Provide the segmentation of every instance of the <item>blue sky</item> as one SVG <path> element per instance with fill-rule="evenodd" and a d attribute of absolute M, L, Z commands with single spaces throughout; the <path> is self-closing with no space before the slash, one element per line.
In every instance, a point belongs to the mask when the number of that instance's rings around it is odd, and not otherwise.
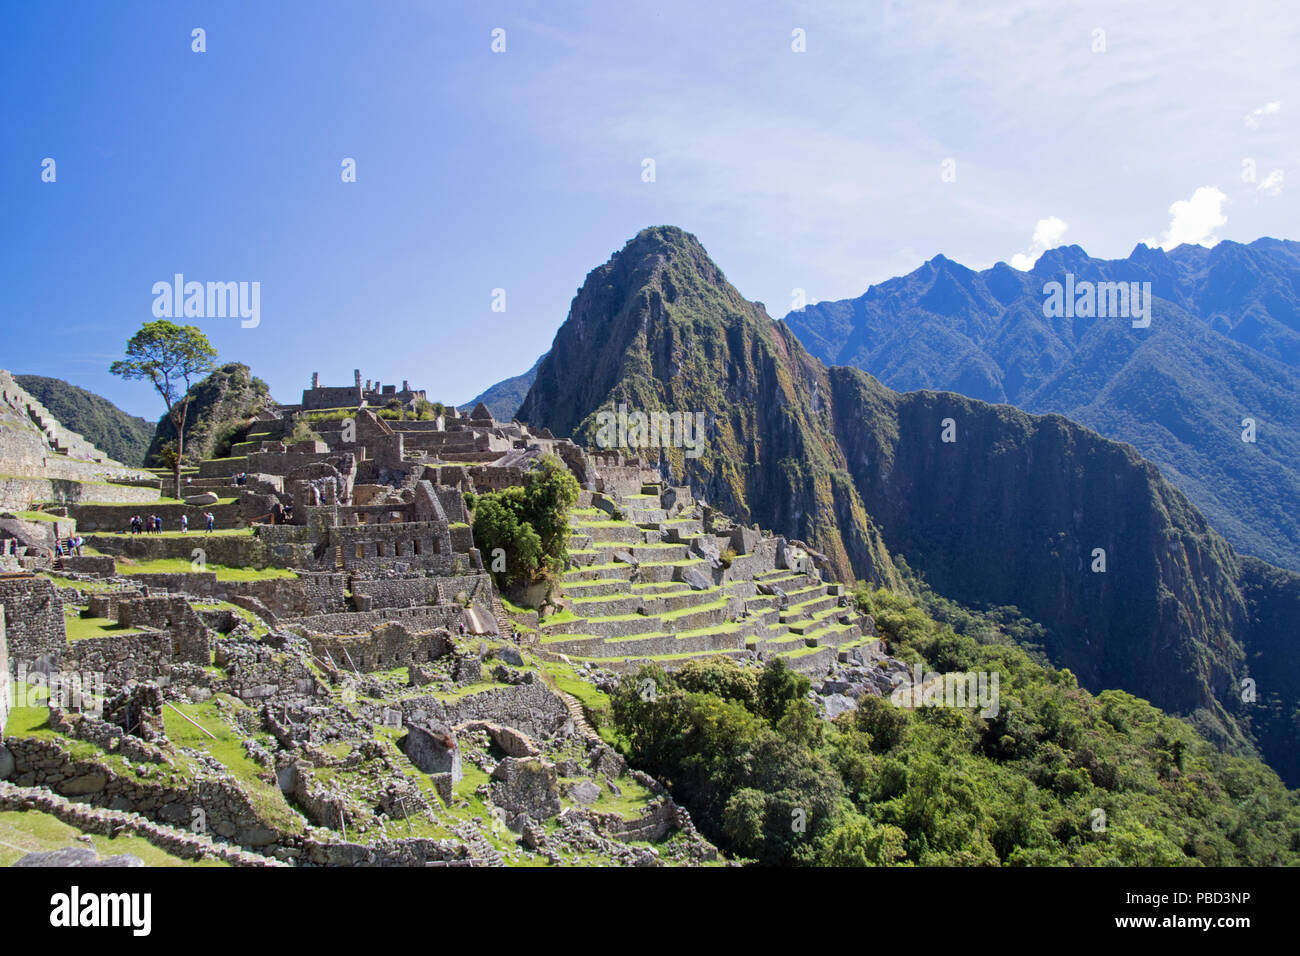
<path fill-rule="evenodd" d="M 5 291 L 0 367 L 68 379 L 152 419 L 162 409 L 147 385 L 115 381 L 106 368 L 152 311 L 152 285 L 181 271 L 189 280 L 261 282 L 261 324 L 245 330 L 236 319 L 196 319 L 226 359 L 248 362 L 281 401 L 294 402 L 314 370 L 329 384 L 347 384 L 353 368 L 387 383 L 406 378 L 438 400 L 463 402 L 494 381 L 524 371 L 549 344 L 584 276 L 644 226 L 671 223 L 694 232 L 742 293 L 785 315 L 798 288 L 811 300 L 851 297 L 940 253 L 976 268 L 1002 260 L 1025 264 L 1051 244 L 1078 243 L 1095 256 L 1124 257 L 1137 242 L 1299 237 L 1300 6 L 1290 2 L 904 3 L 257 3 L 123 2 L 8 4 L 0 37 L 0 277 Z M 357 182 L 340 181 L 343 158 L 357 160 Z M 206 53 L 191 51 L 193 28 L 206 30 Z M 56 160 L 56 182 L 41 182 L 44 158 Z M 505 53 L 491 52 L 493 29 L 505 30 Z M 495 288 L 506 289 L 506 312 L 491 310 Z M 655 182 L 642 181 L 643 159 L 655 159 Z M 806 52 L 793 52 L 793 30 L 803 30 Z"/>

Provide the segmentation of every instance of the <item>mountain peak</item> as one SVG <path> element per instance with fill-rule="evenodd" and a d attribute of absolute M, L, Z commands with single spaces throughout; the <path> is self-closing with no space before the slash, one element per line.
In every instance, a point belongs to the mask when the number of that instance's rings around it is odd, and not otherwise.
<path fill-rule="evenodd" d="M 1075 244 L 1056 247 L 1045 251 L 1035 263 L 1032 270 L 1036 273 L 1067 271 L 1072 271 L 1091 261 L 1086 251 L 1080 246 Z"/>

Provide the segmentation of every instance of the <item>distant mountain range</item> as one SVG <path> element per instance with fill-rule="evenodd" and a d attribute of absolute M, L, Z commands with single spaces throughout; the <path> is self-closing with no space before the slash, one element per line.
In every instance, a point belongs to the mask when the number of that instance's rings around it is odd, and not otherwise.
<path fill-rule="evenodd" d="M 471 411 L 481 402 L 489 409 L 496 420 L 507 422 L 513 420 L 536 376 L 538 369 L 546 354 L 540 356 L 528 371 L 520 375 L 509 378 L 495 384 L 459 408 L 459 410 L 467 413 Z"/>
<path fill-rule="evenodd" d="M 875 285 L 857 299 L 816 303 L 784 318 L 807 349 L 827 364 L 858 366 L 898 391 L 925 389 L 952 391 L 989 402 L 1012 404 L 1032 412 L 1058 412 L 1113 439 L 1131 443 L 1189 496 L 1237 549 L 1300 571 L 1300 243 L 1266 238 L 1245 245 L 1224 241 L 1210 249 L 1184 245 L 1167 252 L 1139 245 L 1126 260 L 1094 260 L 1076 245 L 1050 250 L 1026 273 L 1001 264 L 977 273 L 939 255 L 908 275 Z M 1045 284 L 1067 281 L 1074 283 L 1149 282 L 1154 301 L 1149 328 L 1135 328 L 1123 317 L 1045 317 Z M 1242 441 L 1247 418 L 1254 422 L 1255 442 Z"/>
<path fill-rule="evenodd" d="M 897 584 L 903 559 L 941 594 L 978 607 L 1013 605 L 1047 628 L 1046 652 L 1090 689 L 1123 688 L 1192 719 L 1209 737 L 1239 751 L 1257 747 L 1292 786 L 1299 782 L 1300 658 L 1295 652 L 1300 619 L 1300 576 L 1236 554 L 1189 500 L 1135 451 L 1055 414 L 1042 417 L 948 392 L 895 392 L 857 368 L 828 368 L 805 351 L 791 330 L 734 290 L 694 237 L 672 227 L 646 229 L 588 276 L 522 404 L 520 419 L 590 443 L 599 436 L 598 412 L 617 409 L 704 414 L 706 441 L 698 458 L 675 448 L 641 450 L 672 481 L 687 481 L 698 496 L 721 509 L 814 545 L 841 575 Z M 935 315 L 964 312 L 976 326 L 993 301 L 1021 304 L 1015 316 L 1025 337 L 1042 332 L 1024 285 L 1044 281 L 995 268 L 990 287 L 975 282 L 975 274 L 943 259 L 926 267 Z M 1020 352 L 1020 376 L 1050 381 L 1054 342 L 1088 338 L 1097 371 L 1133 352 L 1152 352 L 1123 376 L 1134 402 L 1150 393 L 1135 376 L 1182 363 L 1181 353 L 1163 361 L 1150 342 L 1124 347 L 1129 323 L 1114 332 L 1053 329 L 1054 338 L 1002 337 L 1006 348 Z M 1154 313 L 1153 338 L 1186 349 L 1214 330 L 1166 298 Z M 1260 385 L 1255 412 L 1271 428 L 1282 398 Z M 1087 258 L 1064 249 L 1042 266 L 1088 269 Z M 1277 358 L 1262 354 L 1251 360 L 1287 370 L 1283 337 L 1276 333 Z M 1164 404 L 1180 400 L 1175 382 L 1151 382 Z M 1258 699 L 1243 701 L 1242 680 L 1256 678 Z M 913 334 L 935 363 L 945 351 Z M 854 334 L 847 319 L 837 334 L 846 342 Z M 1034 368 L 1031 357 L 1040 351 L 1048 368 Z M 1004 382 L 989 367 L 985 378 Z"/>
<path fill-rule="evenodd" d="M 36 375 L 15 375 L 15 380 L 65 426 L 81 434 L 94 445 L 115 460 L 131 466 L 142 467 L 155 427 L 153 423 L 143 418 L 129 415 L 105 398 L 62 380 Z"/>

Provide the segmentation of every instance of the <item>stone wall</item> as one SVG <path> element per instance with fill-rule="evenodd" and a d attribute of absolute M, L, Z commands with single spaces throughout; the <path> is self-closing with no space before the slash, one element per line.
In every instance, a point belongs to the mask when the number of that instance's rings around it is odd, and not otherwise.
<path fill-rule="evenodd" d="M 211 857 L 222 860 L 235 866 L 281 866 L 277 861 L 225 844 L 216 843 L 206 836 L 183 829 L 153 822 L 136 813 L 94 807 L 59 796 L 44 787 L 20 787 L 0 781 L 0 811 L 31 811 L 47 813 L 85 833 L 116 836 L 123 833 L 141 837 L 157 848 L 184 859 L 195 860 Z"/>
<path fill-rule="evenodd" d="M 143 627 L 164 631 L 170 634 L 172 643 L 172 656 L 175 661 L 208 666 L 211 661 L 210 633 L 184 595 L 151 595 L 121 601 L 118 606 L 118 622 L 126 628 Z"/>
<path fill-rule="evenodd" d="M 91 617 L 118 620 L 118 606 L 124 600 L 143 596 L 143 592 L 139 590 L 126 588 L 122 588 L 110 591 L 88 592 L 83 596 L 88 607 L 88 615 Z"/>
<path fill-rule="evenodd" d="M 52 582 L 44 578 L 32 576 L 0 579 L 0 603 L 4 608 L 4 623 L 7 635 L 9 656 L 14 666 L 29 665 L 41 658 L 48 658 L 51 663 L 57 662 L 67 643 L 62 603 Z"/>
<path fill-rule="evenodd" d="M 304 411 L 313 410 L 348 408 L 358 408 L 363 400 L 363 389 L 359 386 L 335 387 L 324 386 L 303 390 L 301 407 Z"/>
<path fill-rule="evenodd" d="M 146 508 L 125 507 L 120 504 L 78 504 L 70 507 L 70 516 L 76 520 L 78 530 L 84 533 L 101 532 L 120 534 L 128 532 L 131 517 L 138 513 L 152 514 L 162 518 L 164 531 L 179 531 L 181 515 L 188 517 L 190 531 L 202 532 L 205 527 L 203 515 L 206 511 L 213 513 L 215 528 L 224 530 L 246 525 L 239 503 L 232 503 L 202 506 L 177 503 L 159 503 L 155 501 Z"/>
<path fill-rule="evenodd" d="M 302 631 L 306 636 L 355 635 L 369 632 L 386 623 L 398 623 L 413 631 L 427 631 L 441 628 L 454 631 L 464 618 L 464 611 L 459 605 L 441 605 L 437 606 L 418 606 L 406 608 L 385 608 L 362 612 L 318 615 L 303 618 L 290 624 L 291 629 Z"/>
<path fill-rule="evenodd" d="M 238 598 L 254 598 L 278 617 L 294 617 L 347 611 L 349 607 L 346 596 L 348 576 L 342 573 L 322 573 L 300 572 L 300 577 L 241 581 L 219 581 L 215 572 L 150 572 L 125 576 L 122 580 L 161 591 L 182 592 L 192 597 L 238 602 Z M 98 594 L 89 595 L 94 616 L 116 617 L 116 600 L 122 596 L 122 592 L 100 592 L 112 598 L 113 603 L 107 606 L 97 603 Z M 112 613 L 101 613 L 96 607 L 104 607 Z"/>
<path fill-rule="evenodd" d="M 131 503 L 145 504 L 158 501 L 159 495 L 157 487 L 146 487 L 90 480 L 96 469 L 92 466 L 72 462 L 62 464 L 60 468 L 47 468 L 46 473 L 50 475 L 76 466 L 86 471 L 84 481 L 78 478 L 44 477 L 0 477 L 0 510 L 20 511 L 27 510 L 36 502 L 52 502 L 68 505 L 84 502 Z M 0 450 L 0 461 L 5 461 L 5 468 L 12 466 Z M 7 430 L 0 428 L 0 436 Z"/>
<path fill-rule="evenodd" d="M 115 561 L 111 556 L 101 555 L 85 555 L 81 556 L 66 556 L 61 559 L 63 570 L 74 573 L 90 575 L 100 577 L 109 577 L 115 573 Z"/>
<path fill-rule="evenodd" d="M 260 534 L 282 530 L 288 526 L 257 528 L 258 533 L 213 535 L 204 535 L 192 522 L 190 535 L 173 537 L 144 535 L 127 536 L 98 534 L 87 536 L 87 544 L 104 554 L 127 557 L 137 560 L 151 560 L 161 558 L 178 558 L 190 562 L 194 548 L 202 548 L 208 563 L 231 567 L 265 568 L 270 563 L 268 552 Z"/>
<path fill-rule="evenodd" d="M 118 772 L 95 761 L 74 759 L 60 740 L 7 737 L 4 744 L 13 756 L 15 767 L 11 782 L 21 787 L 47 787 L 62 795 L 82 799 L 97 807 L 116 809 L 132 808 L 150 819 L 179 827 L 188 827 L 194 818 L 193 810 L 202 809 L 209 832 L 246 846 L 259 847 L 274 844 L 281 834 L 261 823 L 252 802 L 232 776 L 202 777 L 189 782 L 185 787 L 168 786 L 165 775 L 155 782 Z"/>
<path fill-rule="evenodd" d="M 214 594 L 217 598 L 251 597 L 258 600 L 279 617 L 292 617 L 345 612 L 348 608 L 347 596 L 348 577 L 345 573 L 326 572 L 322 573 L 300 572 L 297 580 L 283 579 L 231 582 L 218 582 Z"/>
<path fill-rule="evenodd" d="M 422 632 L 413 632 L 397 623 L 389 623 L 380 626 L 370 633 L 360 636 L 314 635 L 309 637 L 314 655 L 325 660 L 332 660 L 339 668 L 350 669 L 354 665 L 359 671 L 367 672 L 431 661 L 450 653 L 452 641 L 447 630 Z"/>
<path fill-rule="evenodd" d="M 330 530 L 330 543 L 341 548 L 341 558 L 347 570 L 383 570 L 399 564 L 443 574 L 453 573 L 457 566 L 447 521 L 418 521 L 402 523 L 335 527 Z"/>
<path fill-rule="evenodd" d="M 410 697 L 401 702 L 404 722 L 428 723 L 437 722 L 452 726 L 475 720 L 487 721 L 515 729 L 536 739 L 554 736 L 571 727 L 572 717 L 562 699 L 539 681 L 494 689 L 471 695 L 456 701 L 445 703 L 432 696 Z"/>
<path fill-rule="evenodd" d="M 63 670 L 103 674 L 106 684 L 119 685 L 131 680 L 152 680 L 159 676 L 173 661 L 173 642 L 171 633 L 163 631 L 151 631 L 133 635 L 117 635 L 87 638 L 71 642 L 61 664 Z"/>

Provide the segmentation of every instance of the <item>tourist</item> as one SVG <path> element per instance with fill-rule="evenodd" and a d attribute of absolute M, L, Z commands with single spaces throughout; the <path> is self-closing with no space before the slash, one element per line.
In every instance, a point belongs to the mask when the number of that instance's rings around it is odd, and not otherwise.
<path fill-rule="evenodd" d="M 82 551 L 84 543 L 84 538 L 79 535 L 75 539 L 75 544 L 76 554 L 78 557 L 83 556 Z"/>
<path fill-rule="evenodd" d="M 182 514 L 180 518 L 180 531 L 185 534 L 188 530 L 188 517 L 186 514 Z"/>
<path fill-rule="evenodd" d="M 207 532 L 210 533 L 214 530 L 215 518 L 214 514 L 208 511 L 205 515 Z"/>

